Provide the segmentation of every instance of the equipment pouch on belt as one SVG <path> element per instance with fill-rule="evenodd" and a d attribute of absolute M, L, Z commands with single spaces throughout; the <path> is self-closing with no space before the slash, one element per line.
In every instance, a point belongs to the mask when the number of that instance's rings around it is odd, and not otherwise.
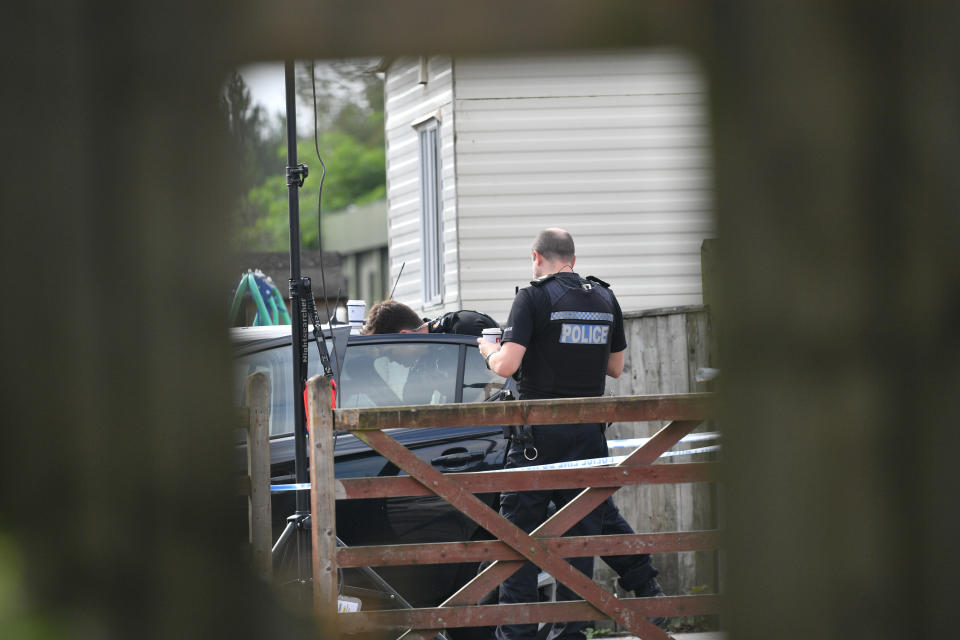
<path fill-rule="evenodd" d="M 504 438 L 509 440 L 514 443 L 523 448 L 524 456 L 527 460 L 533 460 L 537 458 L 538 454 L 531 425 L 506 425 L 502 427 Z M 495 394 L 488 398 L 487 401 L 511 401 L 518 400 L 510 388 L 503 388 Z"/>

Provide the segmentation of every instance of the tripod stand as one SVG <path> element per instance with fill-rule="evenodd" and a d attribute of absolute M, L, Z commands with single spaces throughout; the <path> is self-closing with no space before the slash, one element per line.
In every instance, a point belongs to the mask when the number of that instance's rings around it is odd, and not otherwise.
<path fill-rule="evenodd" d="M 306 418 L 302 395 L 307 379 L 308 352 L 307 347 L 307 311 L 299 294 L 301 277 L 300 250 L 299 190 L 308 174 L 307 166 L 297 163 L 296 99 L 293 61 L 287 60 L 284 65 L 287 121 L 287 157 L 286 178 L 288 191 L 290 254 L 290 274 L 292 350 L 292 358 L 295 460 L 295 479 L 298 484 L 306 484 L 308 480 L 306 430 Z M 297 551 L 297 574 L 299 582 L 308 582 L 311 574 L 308 551 L 311 543 L 309 531 L 301 526 L 305 518 L 309 517 L 309 494 L 307 490 L 297 490 L 295 512 L 288 520 L 287 527 L 281 537 L 284 541 L 291 535 L 295 535 Z"/>

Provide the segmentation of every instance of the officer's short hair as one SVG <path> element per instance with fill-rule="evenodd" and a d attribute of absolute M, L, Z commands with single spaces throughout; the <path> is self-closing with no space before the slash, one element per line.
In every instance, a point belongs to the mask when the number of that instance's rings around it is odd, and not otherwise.
<path fill-rule="evenodd" d="M 394 300 L 386 300 L 376 304 L 370 309 L 363 333 L 372 334 L 399 333 L 404 330 L 415 331 L 423 324 L 422 320 L 409 306 Z"/>
<path fill-rule="evenodd" d="M 572 259 L 575 254 L 574 242 L 571 235 L 563 229 L 551 228 L 543 230 L 539 233 L 534 242 L 532 249 L 540 254 L 549 261 L 554 261 L 559 259 L 566 260 Z"/>

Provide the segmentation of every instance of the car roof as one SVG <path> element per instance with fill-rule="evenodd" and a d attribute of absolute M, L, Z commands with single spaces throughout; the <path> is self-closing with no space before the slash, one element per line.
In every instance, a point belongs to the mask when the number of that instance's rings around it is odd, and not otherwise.
<path fill-rule="evenodd" d="M 277 325 L 275 326 L 264 326 L 234 327 L 230 329 L 230 333 L 231 341 L 235 344 L 246 344 L 257 341 L 291 335 L 291 325 Z"/>
<path fill-rule="evenodd" d="M 275 326 L 243 327 L 235 327 L 230 329 L 230 338 L 238 355 L 290 343 L 291 335 L 291 325 L 277 325 Z M 350 335 L 348 344 L 372 344 L 388 342 L 417 342 L 471 344 L 476 344 L 476 337 L 471 335 L 451 334 L 405 333 L 395 334 L 359 335 Z M 325 335 L 329 338 L 329 325 L 322 325 L 322 329 Z M 313 325 L 310 325 L 309 330 L 312 337 Z"/>

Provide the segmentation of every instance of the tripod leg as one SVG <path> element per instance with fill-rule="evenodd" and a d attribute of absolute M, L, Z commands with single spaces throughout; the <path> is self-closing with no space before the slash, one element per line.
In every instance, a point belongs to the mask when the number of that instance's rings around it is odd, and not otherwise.
<path fill-rule="evenodd" d="M 396 601 L 400 604 L 402 608 L 410 609 L 414 608 L 410 603 L 373 569 L 369 567 L 359 567 L 359 569 L 381 589 L 388 594 L 394 597 Z M 442 631 L 435 636 L 441 640 L 450 640 Z M 344 547 L 348 546 L 337 536 L 337 546 Z"/>
<path fill-rule="evenodd" d="M 272 548 L 272 555 L 275 557 L 285 544 L 296 528 L 296 523 L 288 520 L 288 521 L 283 531 Z"/>
<path fill-rule="evenodd" d="M 413 608 L 412 604 L 408 601 L 391 585 L 374 570 L 369 567 L 359 567 L 360 571 L 370 579 L 375 584 L 386 593 L 394 598 L 397 603 L 403 608 L 409 609 Z M 299 528 L 303 518 L 292 517 L 288 518 L 286 526 L 274 545 L 272 549 L 272 555 L 276 558 L 295 531 Z M 346 547 L 348 546 L 337 536 L 336 542 L 338 547 Z M 435 636 L 440 640 L 450 640 L 444 633 L 439 633 Z"/>

